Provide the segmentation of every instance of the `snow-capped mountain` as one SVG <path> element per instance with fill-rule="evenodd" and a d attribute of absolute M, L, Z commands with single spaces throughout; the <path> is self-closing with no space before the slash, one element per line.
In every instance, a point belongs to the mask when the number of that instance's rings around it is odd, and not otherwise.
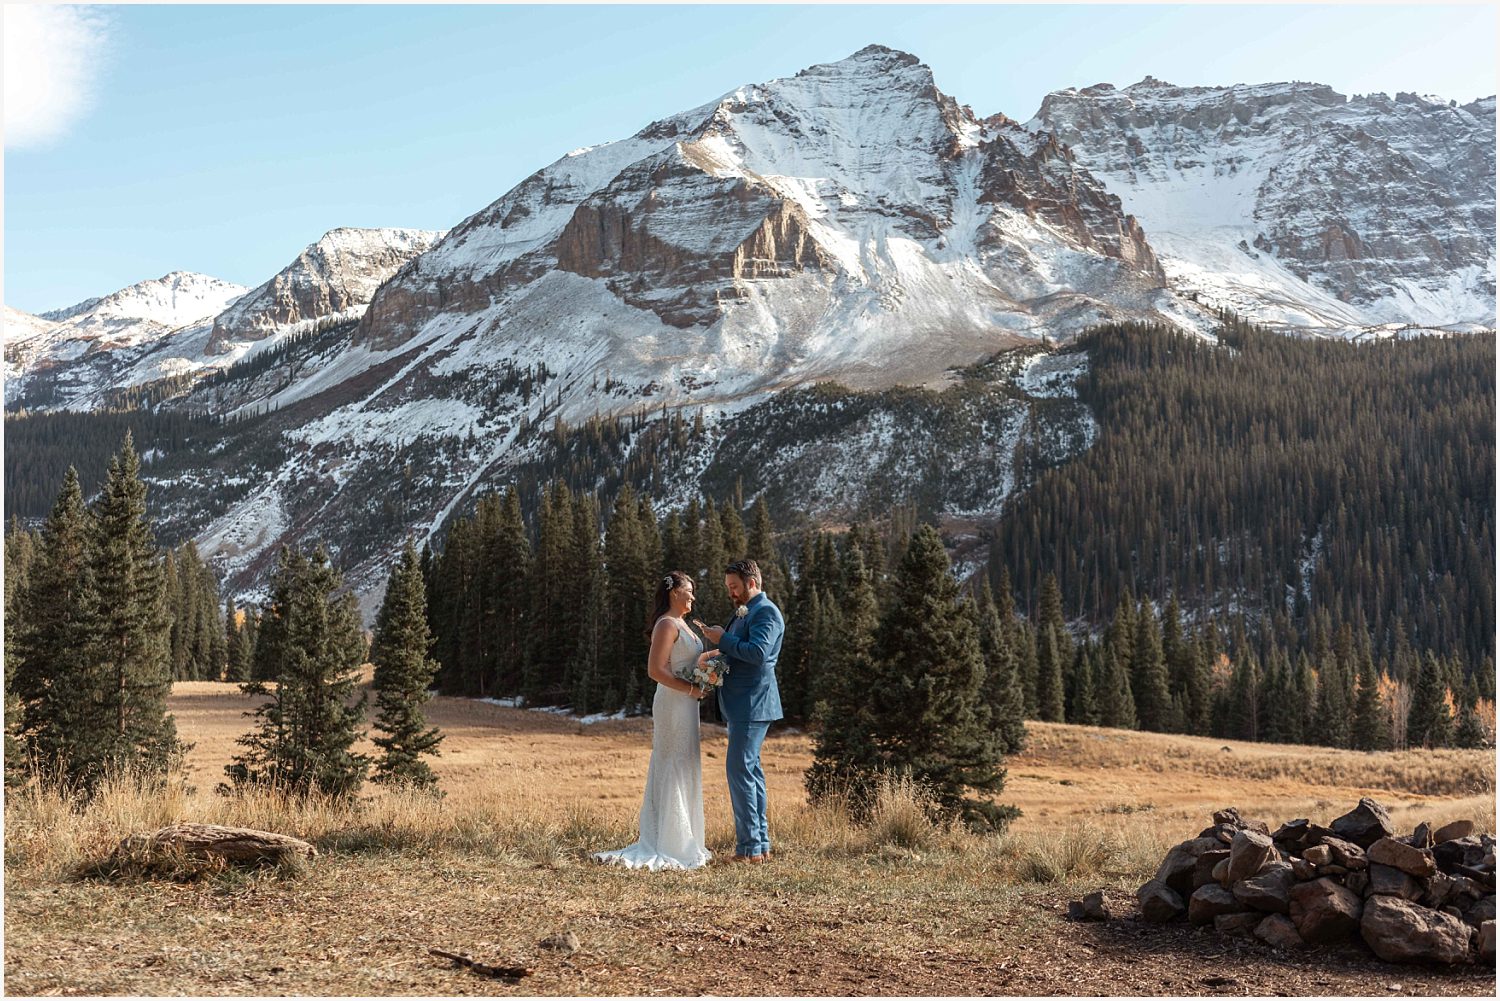
<path fill-rule="evenodd" d="M 110 294 L 35 317 L 7 307 L 5 315 L 4 354 L 7 402 L 26 395 L 34 378 L 47 382 L 50 389 L 39 402 L 44 406 L 55 405 L 81 391 L 96 402 L 99 391 L 130 383 L 122 377 L 132 361 L 162 348 L 176 331 L 210 319 L 247 291 L 244 287 L 206 275 L 180 271 L 132 285 Z"/>
<path fill-rule="evenodd" d="M 668 402 L 686 402 L 680 385 L 714 386 L 717 394 L 743 393 L 823 376 L 868 385 L 929 381 L 1021 337 L 1067 334 L 1112 318 L 1155 317 L 1199 328 L 1207 318 L 1170 295 L 1143 231 L 1061 145 L 1035 136 L 1001 117 L 985 122 L 936 89 L 930 69 L 911 56 L 873 45 L 840 62 L 812 67 L 790 78 L 746 86 L 691 111 L 650 124 L 631 138 L 576 151 L 538 172 L 456 228 L 377 292 L 355 341 L 379 350 L 456 334 L 447 372 L 488 354 L 542 360 L 581 379 L 595 370 L 628 380 L 659 383 Z"/>
<path fill-rule="evenodd" d="M 301 323 L 333 316 L 357 315 L 370 301 L 378 287 L 408 261 L 431 248 L 444 233 L 410 229 L 364 229 L 344 227 L 330 231 L 306 249 L 286 268 L 215 317 L 207 352 L 214 355 L 229 353 L 237 342 L 258 341 Z"/>
<path fill-rule="evenodd" d="M 1178 87 L 1149 78 L 1119 90 L 1107 84 L 1049 94 L 1027 127 L 1063 142 L 1143 226 L 1175 289 L 1266 323 L 1338 330 L 1386 323 L 1495 325 L 1495 97 L 1462 104 L 1411 94 L 1345 97 L 1318 83 L 1284 83 L 1219 87 Z"/>
<path fill-rule="evenodd" d="M 787 498 L 813 517 L 852 517 L 869 498 L 886 505 L 916 496 L 958 519 L 993 515 L 1022 481 L 1012 463 L 1021 451 L 1059 461 L 1093 441 L 1092 418 L 1069 389 L 1087 362 L 1081 355 L 1037 362 L 1038 345 L 1111 320 L 1153 320 L 1210 336 L 1217 306 L 1306 327 L 1349 331 L 1387 318 L 1447 323 L 1493 317 L 1494 229 L 1461 224 L 1493 199 L 1493 151 L 1469 155 L 1485 126 L 1483 102 L 1461 109 L 1396 100 L 1386 120 L 1372 102 L 1355 132 L 1337 94 L 1304 84 L 1230 89 L 1195 112 L 1152 103 L 1139 122 L 1097 88 L 1051 96 L 1032 123 L 977 115 L 937 89 L 930 70 L 912 56 L 874 45 L 843 60 L 737 90 L 615 141 L 572 151 L 444 233 L 333 231 L 280 274 L 216 314 L 173 333 L 171 351 L 133 360 L 126 376 L 227 366 L 300 331 L 285 359 L 191 388 L 163 405 L 240 418 L 206 456 L 165 456 L 154 468 L 156 497 L 243 597 L 255 597 L 281 543 L 326 542 L 372 618 L 390 561 L 405 536 L 429 539 L 486 489 L 556 470 L 569 428 L 601 415 L 704 413 L 710 432 L 662 455 L 640 427 L 615 444 L 619 466 L 650 466 L 658 499 L 667 506 L 705 488 Z M 1425 199 L 1430 212 L 1379 210 L 1376 167 Z M 1359 244 L 1331 242 L 1321 258 L 1308 241 L 1334 211 Z M 1275 194 L 1313 185 L 1332 158 L 1346 164 L 1301 204 Z M 1420 252 L 1399 253 L 1403 226 Z"/>
<path fill-rule="evenodd" d="M 38 317 L 7 310 L 5 352 L 8 401 L 25 400 L 34 408 L 90 409 L 99 405 L 106 393 L 162 379 L 220 370 L 320 321 L 358 318 L 377 287 L 402 265 L 434 244 L 442 234 L 418 230 L 341 228 L 326 233 L 273 278 L 253 290 L 205 276 L 179 272 Z M 43 333 L 37 324 L 50 324 Z"/>

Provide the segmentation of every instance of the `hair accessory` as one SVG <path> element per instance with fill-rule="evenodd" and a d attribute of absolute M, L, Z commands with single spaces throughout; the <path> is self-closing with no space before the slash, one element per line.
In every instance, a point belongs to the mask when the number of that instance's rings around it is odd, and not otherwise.
<path fill-rule="evenodd" d="M 672 589 L 673 583 L 673 577 L 669 574 L 663 577 L 663 584 L 668 590 Z"/>

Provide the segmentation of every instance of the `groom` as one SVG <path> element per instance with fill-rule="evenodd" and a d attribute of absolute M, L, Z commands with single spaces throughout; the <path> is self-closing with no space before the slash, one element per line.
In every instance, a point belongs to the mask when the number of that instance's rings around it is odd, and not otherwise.
<path fill-rule="evenodd" d="M 717 626 L 702 627 L 707 641 L 717 646 L 730 668 L 719 691 L 719 707 L 728 731 L 726 770 L 736 832 L 735 861 L 764 862 L 770 860 L 770 844 L 766 816 L 766 784 L 760 761 L 761 746 L 771 722 L 783 717 L 775 670 L 784 632 L 784 620 L 779 609 L 761 590 L 762 575 L 755 560 L 744 559 L 727 565 L 724 582 L 736 608 L 727 630 Z"/>

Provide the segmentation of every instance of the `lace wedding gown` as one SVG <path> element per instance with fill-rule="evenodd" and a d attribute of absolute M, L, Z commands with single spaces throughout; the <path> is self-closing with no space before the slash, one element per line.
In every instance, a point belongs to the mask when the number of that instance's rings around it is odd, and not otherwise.
<path fill-rule="evenodd" d="M 600 861 L 649 870 L 697 868 L 707 863 L 712 855 L 704 848 L 704 830 L 698 699 L 658 683 L 653 703 L 653 742 L 639 822 L 639 840 L 623 849 L 596 853 L 594 857 Z M 679 624 L 678 635 L 669 655 L 668 670 L 676 675 L 703 653 L 702 640 Z"/>

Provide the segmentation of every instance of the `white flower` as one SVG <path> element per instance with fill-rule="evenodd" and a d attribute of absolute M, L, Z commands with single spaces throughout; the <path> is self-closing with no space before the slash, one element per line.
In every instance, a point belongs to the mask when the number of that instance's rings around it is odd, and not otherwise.
<path fill-rule="evenodd" d="M 735 616 L 741 618 L 745 617 L 748 613 L 748 608 L 744 605 L 740 605 L 736 607 Z"/>

